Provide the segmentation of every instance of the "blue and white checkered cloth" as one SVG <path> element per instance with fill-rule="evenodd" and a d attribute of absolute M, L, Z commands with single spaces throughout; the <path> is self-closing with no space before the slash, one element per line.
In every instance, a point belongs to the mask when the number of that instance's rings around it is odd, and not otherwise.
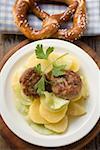
<path fill-rule="evenodd" d="M 0 0 L 0 32 L 2 33 L 11 34 L 9 33 L 14 34 L 21 34 L 17 27 L 16 26 L 13 19 L 12 10 L 13 6 L 15 2 L 15 0 Z M 87 6 L 87 12 L 88 22 L 87 29 L 85 34 L 88 35 L 100 35 L 100 0 L 86 0 Z M 63 12 L 66 8 L 67 7 L 63 5 L 59 6 L 61 5 L 46 4 L 42 4 L 41 6 L 41 10 L 42 9 L 49 13 L 50 14 L 54 14 Z M 41 21 L 36 17 L 34 16 L 33 18 L 33 14 L 30 14 L 29 17 L 29 21 L 31 25 L 35 28 L 40 29 L 41 25 Z"/>

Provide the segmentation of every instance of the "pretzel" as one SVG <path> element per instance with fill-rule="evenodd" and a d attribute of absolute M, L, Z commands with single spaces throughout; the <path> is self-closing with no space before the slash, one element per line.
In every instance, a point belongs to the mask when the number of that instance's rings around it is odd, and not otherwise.
<path fill-rule="evenodd" d="M 58 31 L 60 23 L 64 21 L 62 20 L 68 20 L 73 13 L 74 13 L 77 6 L 77 2 L 73 2 L 64 13 L 52 15 L 47 14 L 46 12 L 42 11 L 38 5 L 36 0 L 16 0 L 16 2 L 13 8 L 13 13 L 14 19 L 20 31 L 28 38 L 32 40 L 36 40 L 40 39 L 47 38 L 51 37 L 53 35 Z M 34 14 L 43 20 L 43 28 L 40 30 L 33 29 L 29 24 L 28 22 L 27 15 L 27 14 L 30 9 L 32 10 Z M 66 4 L 67 4 L 67 0 L 63 0 L 61 1 L 65 3 Z M 56 0 L 52 0 L 54 1 Z M 61 0 L 57 0 L 59 1 Z"/>

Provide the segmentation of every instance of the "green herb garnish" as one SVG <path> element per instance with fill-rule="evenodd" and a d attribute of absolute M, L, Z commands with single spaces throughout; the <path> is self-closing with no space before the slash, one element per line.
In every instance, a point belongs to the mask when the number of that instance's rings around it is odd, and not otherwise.
<path fill-rule="evenodd" d="M 54 64 L 53 63 L 52 75 L 56 77 L 60 76 L 65 74 L 65 70 L 64 70 L 66 66 L 67 65 L 62 65 L 58 66 Z"/>
<path fill-rule="evenodd" d="M 45 76 L 43 74 L 39 81 L 35 84 L 35 88 L 38 94 L 41 95 L 42 95 L 45 90 Z"/>
<path fill-rule="evenodd" d="M 41 66 L 41 64 L 38 64 L 38 65 L 34 67 L 35 71 L 40 74 L 42 73 Z"/>
<path fill-rule="evenodd" d="M 49 54 L 53 52 L 54 51 L 54 47 L 48 47 L 48 49 L 47 49 L 45 54 L 43 50 L 43 45 L 42 44 L 38 44 L 36 47 L 35 51 L 37 58 L 42 59 L 48 59 Z"/>

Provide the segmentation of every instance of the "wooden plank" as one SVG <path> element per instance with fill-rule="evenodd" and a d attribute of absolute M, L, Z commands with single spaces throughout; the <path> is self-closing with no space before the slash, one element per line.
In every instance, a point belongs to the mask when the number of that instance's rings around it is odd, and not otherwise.
<path fill-rule="evenodd" d="M 96 36 L 94 37 L 82 37 L 81 41 L 86 42 L 84 43 L 88 43 L 86 44 L 92 48 L 92 49 L 96 51 L 96 52 L 100 57 L 100 36 Z"/>
<path fill-rule="evenodd" d="M 0 61 L 2 59 L 4 55 L 3 46 L 3 42 L 1 38 L 1 34 L 0 36 Z"/>
<path fill-rule="evenodd" d="M 0 135 L 0 150 L 10 150 L 10 147 Z"/>

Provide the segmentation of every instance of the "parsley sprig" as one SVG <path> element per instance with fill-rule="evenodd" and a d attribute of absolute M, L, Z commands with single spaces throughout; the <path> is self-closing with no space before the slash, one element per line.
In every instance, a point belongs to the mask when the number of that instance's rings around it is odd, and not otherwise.
<path fill-rule="evenodd" d="M 38 44 L 36 47 L 35 51 L 37 58 L 42 59 L 48 59 L 49 54 L 53 52 L 54 51 L 54 47 L 48 47 L 48 49 L 47 49 L 45 54 L 43 50 L 43 45 L 42 44 Z"/>
<path fill-rule="evenodd" d="M 58 66 L 54 64 L 53 63 L 52 75 L 56 77 L 63 75 L 64 75 L 65 71 L 64 68 L 65 70 L 66 65 L 62 65 Z"/>
<path fill-rule="evenodd" d="M 40 74 L 42 73 L 41 64 L 36 64 L 38 65 L 34 67 L 35 71 Z"/>
<path fill-rule="evenodd" d="M 35 84 L 35 88 L 38 94 L 41 95 L 42 95 L 45 90 L 45 76 L 43 74 L 39 81 Z"/>

